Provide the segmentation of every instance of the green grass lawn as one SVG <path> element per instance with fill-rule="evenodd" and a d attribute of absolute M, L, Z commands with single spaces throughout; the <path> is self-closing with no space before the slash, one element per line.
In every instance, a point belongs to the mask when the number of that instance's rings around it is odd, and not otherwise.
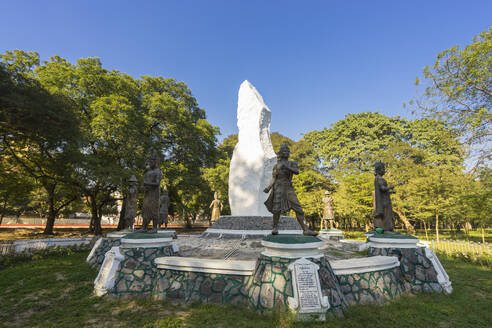
<path fill-rule="evenodd" d="M 481 230 L 475 230 L 471 231 L 467 235 L 463 230 L 457 233 L 452 230 L 446 229 L 439 232 L 440 239 L 448 239 L 457 240 L 472 241 L 482 243 Z M 346 239 L 362 240 L 366 241 L 366 237 L 364 235 L 365 231 L 343 231 L 344 235 Z M 436 239 L 435 230 L 431 229 L 433 230 L 428 230 L 428 239 L 426 237 L 424 230 L 417 230 L 415 234 L 412 234 L 422 240 L 435 240 Z M 488 243 L 492 243 L 492 229 L 485 229 L 485 241 Z M 396 230 L 401 233 L 406 233 L 406 231 L 400 230 Z"/>
<path fill-rule="evenodd" d="M 452 258 L 442 258 L 442 262 L 453 283 L 454 292 L 450 295 L 423 295 L 403 297 L 384 306 L 359 306 L 350 308 L 345 319 L 332 319 L 322 323 L 304 323 L 294 322 L 286 312 L 263 316 L 242 307 L 195 304 L 188 306 L 179 305 L 164 301 L 142 300 L 130 300 L 120 301 L 107 298 L 98 298 L 92 295 L 93 282 L 97 273 L 89 268 L 85 262 L 87 252 L 68 255 L 61 255 L 15 265 L 0 271 L 0 327 L 228 327 L 419 327 L 492 327 L 492 269 L 468 263 Z"/>

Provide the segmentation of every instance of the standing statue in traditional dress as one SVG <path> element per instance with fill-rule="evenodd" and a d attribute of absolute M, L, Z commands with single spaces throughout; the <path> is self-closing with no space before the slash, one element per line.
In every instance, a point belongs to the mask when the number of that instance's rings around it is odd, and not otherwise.
<path fill-rule="evenodd" d="M 129 188 L 127 192 L 125 205 L 124 220 L 123 229 L 133 229 L 134 220 L 136 216 L 137 206 L 137 178 L 133 175 L 128 179 Z"/>
<path fill-rule="evenodd" d="M 167 229 L 168 223 L 168 212 L 169 202 L 168 191 L 165 187 L 161 190 L 160 203 L 159 218 L 160 218 L 159 222 L 159 226 L 163 224 L 164 224 L 165 228 L 166 229 Z"/>
<path fill-rule="evenodd" d="M 325 196 L 322 200 L 324 205 L 323 214 L 323 216 L 321 220 L 321 225 L 320 229 L 333 229 L 335 228 L 334 223 L 334 214 L 333 207 L 334 203 L 333 199 L 330 195 L 329 191 L 325 191 Z M 329 228 L 328 226 L 329 223 Z"/>
<path fill-rule="evenodd" d="M 284 142 L 279 149 L 277 164 L 273 167 L 272 179 L 268 187 L 264 188 L 265 193 L 271 192 L 265 202 L 266 207 L 273 215 L 273 224 L 272 235 L 278 234 L 278 225 L 281 213 L 285 213 L 291 210 L 295 211 L 297 220 L 301 226 L 305 235 L 317 235 L 316 233 L 308 229 L 304 221 L 304 213 L 295 193 L 292 183 L 292 176 L 299 173 L 298 164 L 294 161 L 289 161 L 290 150 Z"/>
<path fill-rule="evenodd" d="M 212 208 L 211 222 L 215 222 L 220 216 L 220 214 L 223 208 L 223 204 L 222 204 L 221 200 L 218 199 L 218 193 L 216 192 L 214 192 L 214 199 L 211 203 L 209 207 L 210 208 Z"/>
<path fill-rule="evenodd" d="M 144 193 L 143 208 L 143 225 L 142 229 L 147 232 L 148 228 L 148 224 L 152 221 L 153 225 L 153 230 L 156 231 L 159 223 L 159 204 L 160 188 L 159 188 L 162 177 L 162 173 L 159 167 L 159 159 L 157 153 L 153 152 L 149 160 L 149 170 L 145 173 L 143 182 L 145 194 Z"/>
<path fill-rule="evenodd" d="M 394 186 L 388 186 L 386 180 L 382 177 L 385 173 L 385 168 L 384 163 L 378 161 L 375 165 L 375 180 L 374 184 L 375 188 L 374 193 L 374 210 L 372 214 L 374 218 L 374 228 L 380 228 L 386 231 L 394 231 L 394 219 L 391 200 L 390 195 L 393 191 Z"/>

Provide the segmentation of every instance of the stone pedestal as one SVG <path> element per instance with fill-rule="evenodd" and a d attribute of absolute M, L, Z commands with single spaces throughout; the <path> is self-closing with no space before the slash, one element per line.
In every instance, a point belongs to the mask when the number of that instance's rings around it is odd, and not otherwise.
<path fill-rule="evenodd" d="M 406 290 L 413 292 L 427 292 L 450 293 L 452 290 L 451 283 L 444 269 L 431 249 L 417 245 L 419 240 L 415 237 L 409 235 L 391 234 L 380 234 L 376 233 L 368 238 L 369 246 L 369 256 L 395 256 L 399 258 L 401 272 L 404 280 L 403 283 Z"/>
<path fill-rule="evenodd" d="M 343 233 L 341 230 L 337 229 L 321 229 L 319 233 L 319 237 L 323 239 L 329 240 L 333 240 L 337 241 L 343 239 Z"/>
<path fill-rule="evenodd" d="M 119 246 L 121 238 L 130 233 L 132 233 L 128 231 L 117 231 L 115 232 L 107 233 L 106 237 L 102 237 L 97 240 L 87 258 L 86 261 L 92 268 L 99 270 L 105 258 L 106 253 L 113 247 Z"/>
<path fill-rule="evenodd" d="M 323 241 L 314 236 L 292 235 L 280 235 L 274 236 L 270 235 L 263 240 L 262 245 L 266 248 L 258 259 L 255 274 L 245 282 L 250 303 L 257 311 L 264 312 L 286 307 L 294 312 L 299 320 L 309 319 L 323 320 L 327 314 L 333 314 L 339 316 L 343 316 L 343 310 L 347 305 L 336 278 L 330 265 L 319 249 L 323 245 Z"/>
<path fill-rule="evenodd" d="M 166 256 L 174 256 L 178 250 L 171 237 L 163 237 L 158 233 L 151 233 L 136 232 L 127 235 L 121 239 L 120 253 L 125 257 L 121 262 L 116 274 L 115 284 L 109 295 L 120 298 L 136 297 L 138 298 L 151 296 L 156 272 L 154 261 L 156 258 Z"/>

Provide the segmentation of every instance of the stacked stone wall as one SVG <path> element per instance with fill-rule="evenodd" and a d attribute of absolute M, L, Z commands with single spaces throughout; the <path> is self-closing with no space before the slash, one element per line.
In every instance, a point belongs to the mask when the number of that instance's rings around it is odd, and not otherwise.
<path fill-rule="evenodd" d="M 247 279 L 246 284 L 246 288 L 248 291 L 248 296 L 251 306 L 260 312 L 265 312 L 286 307 L 288 297 L 294 297 L 291 272 L 288 268 L 289 264 L 297 260 L 278 257 L 270 257 L 261 255 L 258 261 L 254 275 Z M 330 304 L 329 313 L 339 316 L 343 315 L 343 311 L 347 304 L 339 286 L 338 282 L 328 261 L 324 256 L 318 259 L 314 258 L 307 258 L 321 268 L 318 271 L 322 296 L 327 296 Z"/>
<path fill-rule="evenodd" d="M 435 292 L 441 293 L 445 291 L 438 281 L 437 277 L 437 273 L 431 261 L 425 256 L 425 247 L 411 248 L 381 248 L 369 247 L 369 256 L 375 256 L 379 255 L 386 256 L 397 256 L 400 261 L 400 268 L 403 281 L 402 283 L 405 290 L 414 293 L 424 292 L 428 293 Z"/>
<path fill-rule="evenodd" d="M 244 287 L 244 283 L 248 276 L 182 271 L 166 269 L 158 269 L 155 286 L 152 294 L 154 298 L 161 299 L 168 299 L 186 303 L 190 303 L 196 301 L 226 305 L 227 304 L 247 304 L 248 301 L 246 289 Z"/>
<path fill-rule="evenodd" d="M 125 258 L 120 264 L 115 281 L 115 286 L 110 295 L 117 298 L 146 297 L 150 297 L 152 293 L 157 269 L 154 263 L 155 258 L 167 256 L 174 256 L 175 254 L 171 245 L 166 246 L 147 248 L 120 248 L 121 252 Z"/>
<path fill-rule="evenodd" d="M 342 291 L 347 301 L 350 305 L 357 304 L 363 304 L 376 303 L 380 304 L 387 300 L 390 300 L 399 297 L 405 290 L 400 268 L 397 267 L 390 269 L 370 272 L 338 275 L 337 277 Z"/>

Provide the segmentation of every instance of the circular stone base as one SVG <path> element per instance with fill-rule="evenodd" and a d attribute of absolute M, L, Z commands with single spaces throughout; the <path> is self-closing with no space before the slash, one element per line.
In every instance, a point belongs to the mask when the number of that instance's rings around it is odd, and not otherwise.
<path fill-rule="evenodd" d="M 105 236 L 111 240 L 114 240 L 123 238 L 124 236 L 129 234 L 133 232 L 130 231 L 117 231 L 109 233 Z"/>
<path fill-rule="evenodd" d="M 125 237 L 121 239 L 121 248 L 143 248 L 160 247 L 167 246 L 172 244 L 172 237 L 163 236 L 159 233 L 141 232 L 136 232 L 125 235 Z"/>
<path fill-rule="evenodd" d="M 322 256 L 322 252 L 318 249 L 325 243 L 318 238 L 313 236 L 297 235 L 270 235 L 262 240 L 262 244 L 265 248 L 261 255 L 272 257 L 295 258 L 307 257 L 314 258 Z"/>
<path fill-rule="evenodd" d="M 419 241 L 419 239 L 413 236 L 404 234 L 394 233 L 384 233 L 382 234 L 376 233 L 368 237 L 369 247 L 382 248 L 418 248 L 417 244 Z"/>

